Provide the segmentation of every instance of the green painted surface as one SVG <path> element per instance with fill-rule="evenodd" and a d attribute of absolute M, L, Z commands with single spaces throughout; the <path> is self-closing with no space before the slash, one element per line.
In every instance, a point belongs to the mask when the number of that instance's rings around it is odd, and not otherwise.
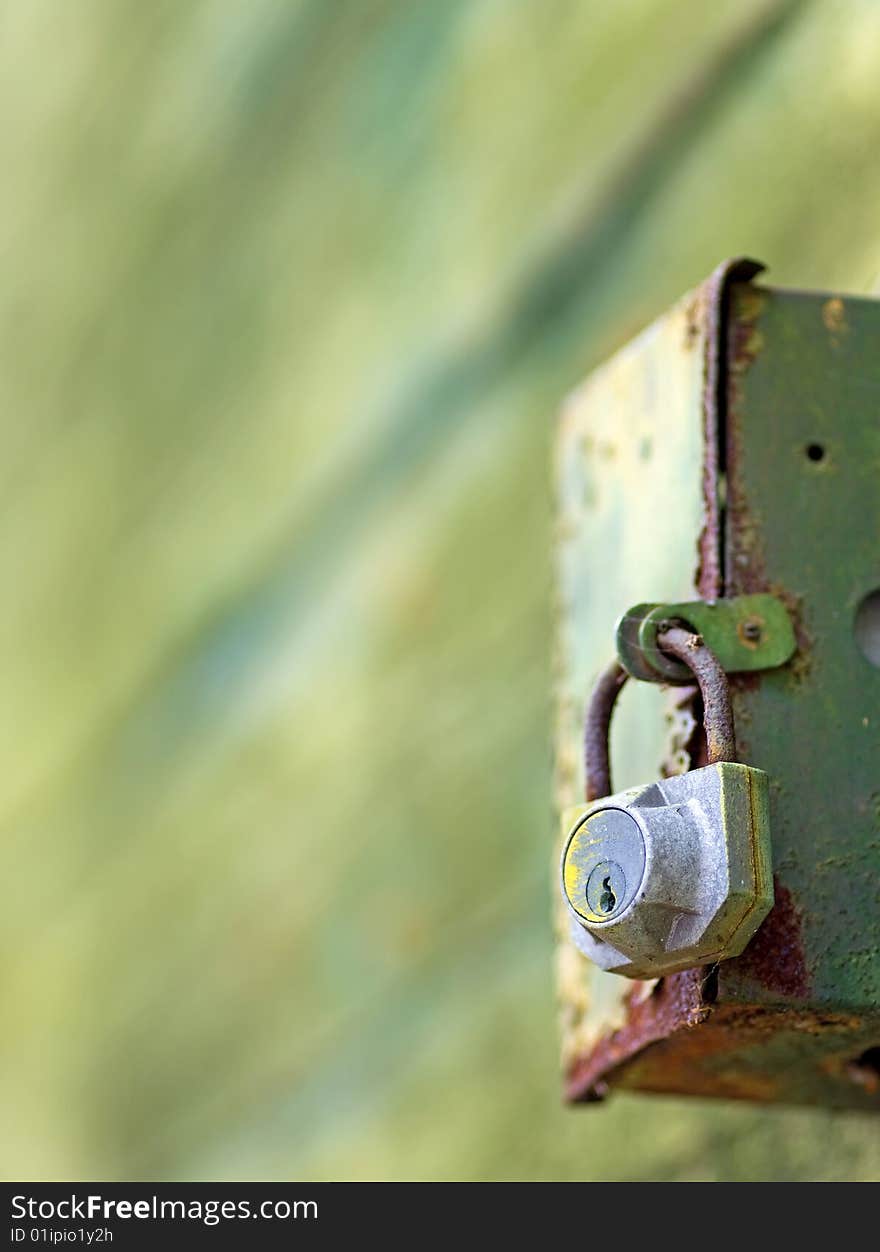
<path fill-rule="evenodd" d="M 561 1109 L 547 899 L 550 850 L 550 445 L 560 396 L 727 255 L 745 251 L 768 260 L 773 282 L 869 291 L 880 277 L 880 10 L 871 0 L 707 6 L 695 0 L 438 4 L 202 0 L 188 5 L 120 0 L 35 0 L 4 6 L 0 85 L 5 193 L 0 211 L 3 482 L 0 748 L 5 881 L 2 944 L 2 1173 L 35 1177 L 870 1177 L 880 1172 L 875 1130 L 859 1120 L 624 1097 L 602 1110 Z"/>
<path fill-rule="evenodd" d="M 880 388 L 880 301 L 738 288 L 732 305 L 746 348 L 733 371 L 728 426 L 734 454 L 727 469 L 732 521 L 728 526 L 727 572 L 731 592 L 768 586 L 785 596 L 798 617 L 802 653 L 791 667 L 764 675 L 759 687 L 734 686 L 734 704 L 744 757 L 768 771 L 773 779 L 771 822 L 776 872 L 800 918 L 803 987 L 796 987 L 793 953 L 781 978 L 783 997 L 823 1009 L 874 1015 L 875 1046 L 880 1042 L 880 671 L 864 654 L 855 637 L 859 603 L 880 587 L 880 427 L 876 417 Z M 779 985 L 762 986 L 751 969 L 731 965 L 721 973 L 721 995 L 766 1000 L 779 994 Z"/>

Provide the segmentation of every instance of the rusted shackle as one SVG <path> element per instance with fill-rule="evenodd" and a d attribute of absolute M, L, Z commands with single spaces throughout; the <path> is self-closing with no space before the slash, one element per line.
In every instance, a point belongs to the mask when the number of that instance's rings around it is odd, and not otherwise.
<path fill-rule="evenodd" d="M 700 636 L 681 626 L 671 623 L 662 626 L 657 635 L 657 643 L 661 650 L 684 663 L 694 674 L 702 696 L 709 764 L 737 760 L 733 714 L 727 677 L 716 656 Z M 629 675 L 616 660 L 599 677 L 591 695 L 585 719 L 584 739 L 586 800 L 590 802 L 612 794 L 609 737 L 611 717 L 618 696 Z"/>

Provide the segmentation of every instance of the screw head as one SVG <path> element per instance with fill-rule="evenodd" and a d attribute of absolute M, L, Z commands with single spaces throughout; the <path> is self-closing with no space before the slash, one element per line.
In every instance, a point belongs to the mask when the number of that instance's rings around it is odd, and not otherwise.
<path fill-rule="evenodd" d="M 761 642 L 764 624 L 761 618 L 753 616 L 747 618 L 740 623 L 737 632 L 742 642 L 751 648 L 755 648 Z"/>

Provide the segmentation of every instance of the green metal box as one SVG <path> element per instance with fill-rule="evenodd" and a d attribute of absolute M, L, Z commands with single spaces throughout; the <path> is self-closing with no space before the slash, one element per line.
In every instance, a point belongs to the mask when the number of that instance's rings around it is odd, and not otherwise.
<path fill-rule="evenodd" d="M 573 1100 L 596 1099 L 612 1087 L 868 1109 L 880 1106 L 880 301 L 782 290 L 756 284 L 759 264 L 731 261 L 587 380 L 564 407 L 558 441 L 560 649 L 557 800 L 561 809 L 582 799 L 581 739 L 585 701 L 593 679 L 613 654 L 615 620 L 629 605 L 769 592 L 783 600 L 794 622 L 799 647 L 791 662 L 778 669 L 730 677 L 741 759 L 769 773 L 776 905 L 744 953 L 733 960 L 649 982 L 632 982 L 593 968 L 575 950 L 559 917 L 559 976 L 567 1095 Z M 630 682 L 613 727 L 612 752 L 618 789 L 701 763 L 689 692 Z"/>

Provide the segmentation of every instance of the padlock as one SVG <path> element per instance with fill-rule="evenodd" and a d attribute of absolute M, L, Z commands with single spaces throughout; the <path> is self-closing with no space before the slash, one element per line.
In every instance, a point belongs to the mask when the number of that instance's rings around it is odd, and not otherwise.
<path fill-rule="evenodd" d="M 769 827 L 769 790 L 767 774 L 737 761 L 729 689 L 725 673 L 701 637 L 673 625 L 658 635 L 662 648 L 691 668 L 702 693 L 709 765 L 611 795 L 608 755 L 608 733 L 614 702 L 628 675 L 616 664 L 599 681 L 589 707 L 585 732 L 587 803 L 563 813 L 562 890 L 577 948 L 603 969 L 634 978 L 649 979 L 691 967 L 712 964 L 740 954 L 774 904 Z"/>

